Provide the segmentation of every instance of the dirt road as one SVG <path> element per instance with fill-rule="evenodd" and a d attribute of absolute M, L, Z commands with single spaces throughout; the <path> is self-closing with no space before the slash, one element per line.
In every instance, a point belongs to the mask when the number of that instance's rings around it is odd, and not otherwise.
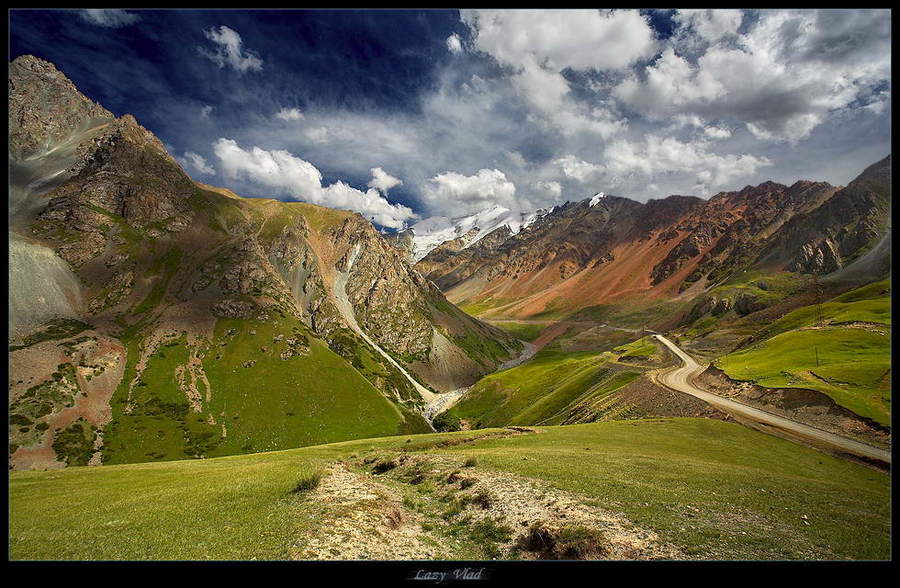
<path fill-rule="evenodd" d="M 813 445 L 891 464 L 891 452 L 881 449 L 800 423 L 702 390 L 693 384 L 693 378 L 701 373 L 706 366 L 698 364 L 695 360 L 664 336 L 657 334 L 653 335 L 683 361 L 683 367 L 661 373 L 656 377 L 660 383 L 670 388 L 696 397 L 730 414 L 743 422 L 749 421 L 754 427 L 766 432 L 779 433 L 783 436 Z"/>

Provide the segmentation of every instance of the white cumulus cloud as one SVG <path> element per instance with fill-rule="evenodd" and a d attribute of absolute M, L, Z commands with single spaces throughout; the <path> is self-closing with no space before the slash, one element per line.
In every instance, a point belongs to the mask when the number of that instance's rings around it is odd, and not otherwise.
<path fill-rule="evenodd" d="M 880 10 L 848 11 L 843 10 L 801 11 L 766 10 L 761 12 L 745 33 L 736 35 L 742 16 L 733 12 L 704 11 L 681 14 L 677 18 L 700 43 L 688 44 L 687 52 L 680 52 L 676 46 L 669 46 L 655 63 L 628 75 L 612 92 L 613 96 L 633 110 L 652 121 L 668 120 L 677 115 L 696 115 L 708 120 L 729 119 L 742 124 L 759 140 L 795 142 L 808 138 L 813 130 L 835 113 L 851 107 L 861 99 L 890 80 L 891 46 L 891 21 L 889 12 Z"/>
<path fill-rule="evenodd" d="M 217 28 L 213 27 L 203 32 L 206 38 L 213 42 L 215 46 L 212 51 L 202 47 L 197 47 L 201 54 L 215 63 L 221 68 L 227 65 L 239 72 L 244 73 L 249 70 L 260 71 L 264 62 L 252 51 L 244 49 L 242 39 L 239 33 L 226 26 L 222 25 Z"/>
<path fill-rule="evenodd" d="M 658 42 L 646 18 L 636 11 L 626 10 L 463 10 L 460 17 L 472 32 L 472 47 L 492 57 L 511 71 L 510 81 L 517 93 L 535 112 L 552 126 L 569 135 L 598 134 L 604 139 L 621 131 L 625 125 L 605 115 L 598 118 L 590 109 L 576 103 L 571 95 L 569 82 L 563 75 L 564 70 L 617 72 L 653 55 L 657 51 Z"/>
<path fill-rule="evenodd" d="M 704 133 L 709 137 L 713 139 L 726 139 L 732 136 L 732 131 L 726 127 L 709 126 L 709 127 L 704 128 Z"/>
<path fill-rule="evenodd" d="M 437 174 L 428 181 L 423 195 L 425 200 L 434 208 L 451 214 L 476 212 L 495 204 L 501 205 L 511 209 L 517 209 L 515 185 L 507 179 L 501 170 L 484 168 L 470 176 L 450 171 Z"/>
<path fill-rule="evenodd" d="M 371 169 L 373 177 L 368 183 L 367 186 L 378 190 L 385 194 L 392 188 L 403 183 L 401 180 L 387 173 L 380 167 L 376 167 Z"/>
<path fill-rule="evenodd" d="M 534 188 L 541 193 L 553 197 L 554 201 L 558 201 L 562 193 L 562 187 L 560 183 L 555 181 L 540 181 L 533 184 Z"/>
<path fill-rule="evenodd" d="M 462 52 L 462 46 L 460 37 L 456 33 L 452 33 L 446 40 L 446 45 L 448 49 L 451 53 L 458 54 Z"/>
<path fill-rule="evenodd" d="M 684 173 L 694 174 L 703 189 L 728 188 L 733 181 L 752 175 L 760 168 L 772 165 L 770 159 L 749 154 L 728 154 L 722 155 L 709 151 L 707 142 L 684 142 L 672 137 L 663 137 L 649 133 L 641 141 L 615 140 L 603 151 L 604 171 L 608 176 L 621 178 L 636 175 L 647 180 L 655 180 L 667 174 Z"/>
<path fill-rule="evenodd" d="M 714 42 L 727 36 L 736 34 L 742 22 L 743 14 L 740 10 L 732 9 L 680 9 L 674 16 L 674 20 L 686 28 L 690 28 L 694 34 L 707 41 Z"/>
<path fill-rule="evenodd" d="M 495 57 L 500 63 L 520 67 L 532 60 L 554 71 L 570 68 L 579 70 L 592 69 L 601 70 L 620 69 L 652 55 L 657 44 L 647 20 L 636 11 L 628 10 L 603 11 L 597 10 L 465 10 L 460 13 L 462 19 L 474 33 L 474 44 L 478 49 Z"/>
<path fill-rule="evenodd" d="M 403 205 L 390 203 L 376 190 L 371 188 L 364 192 L 339 181 L 327 186 L 322 186 L 322 175 L 314 165 L 283 150 L 266 150 L 255 146 L 248 150 L 241 148 L 234 139 L 220 138 L 213 145 L 213 150 L 220 163 L 220 169 L 227 178 L 247 181 L 262 187 L 273 189 L 286 196 L 312 203 L 333 208 L 351 210 L 362 214 L 373 222 L 386 227 L 399 229 L 404 227 L 407 221 L 417 217 L 411 209 Z"/>
<path fill-rule="evenodd" d="M 208 164 L 206 159 L 200 155 L 189 151 L 184 153 L 183 157 L 177 158 L 177 160 L 183 167 L 192 169 L 204 175 L 215 175 L 216 172 L 214 168 Z"/>
<path fill-rule="evenodd" d="M 571 154 L 558 159 L 554 163 L 558 166 L 566 177 L 571 178 L 583 183 L 597 179 L 604 172 L 604 167 L 581 160 Z"/>

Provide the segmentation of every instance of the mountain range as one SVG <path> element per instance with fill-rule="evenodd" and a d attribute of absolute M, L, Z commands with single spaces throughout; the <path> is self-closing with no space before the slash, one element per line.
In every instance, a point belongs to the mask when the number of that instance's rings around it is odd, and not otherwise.
<path fill-rule="evenodd" d="M 823 182 L 799 181 L 789 187 L 771 181 L 732 192 L 722 192 L 706 200 L 690 196 L 672 196 L 643 203 L 603 193 L 528 216 L 532 221 L 515 232 L 503 225 L 482 235 L 483 228 L 460 224 L 460 230 L 479 231 L 478 242 L 449 238 L 416 261 L 416 267 L 454 302 L 488 317 L 522 318 L 560 315 L 611 304 L 695 298 L 737 273 L 753 268 L 820 274 L 852 271 L 853 263 L 882 240 L 880 260 L 872 260 L 866 278 L 885 276 L 888 270 L 891 159 L 889 155 L 864 171 L 845 188 Z"/>
<path fill-rule="evenodd" d="M 745 317 L 773 306 L 782 292 L 771 286 L 780 275 L 816 275 L 845 289 L 884 278 L 890 273 L 890 155 L 866 169 L 845 187 L 805 180 L 787 186 L 770 181 L 708 198 L 674 195 L 644 203 L 605 193 L 523 214 L 497 205 L 472 215 L 427 218 L 396 234 L 382 234 L 359 214 L 304 203 L 246 197 L 192 180 L 156 137 L 129 114 L 117 117 L 82 94 L 52 63 L 24 55 L 9 64 L 9 152 L 10 465 L 17 468 L 152 461 L 248 453 L 368 437 L 432 431 L 426 408 L 447 392 L 461 393 L 488 374 L 527 359 L 533 351 L 513 332 L 487 320 L 612 320 L 638 328 L 707 327 L 724 315 Z M 749 286 L 734 286 L 737 276 L 761 276 Z M 725 352 L 750 339 L 730 338 Z"/>

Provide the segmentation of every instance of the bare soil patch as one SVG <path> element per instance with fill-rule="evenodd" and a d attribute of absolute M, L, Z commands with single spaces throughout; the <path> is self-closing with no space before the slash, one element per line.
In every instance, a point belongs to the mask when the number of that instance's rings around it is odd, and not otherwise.
<path fill-rule="evenodd" d="M 440 547 L 438 540 L 421 527 L 422 516 L 405 508 L 400 493 L 375 479 L 373 475 L 351 471 L 347 464 L 338 463 L 331 466 L 321 484 L 308 498 L 316 521 L 314 533 L 298 539 L 292 549 L 292 559 L 315 560 L 389 560 L 412 559 L 442 559 L 448 556 Z"/>
<path fill-rule="evenodd" d="M 732 380 L 721 370 L 711 365 L 696 378 L 697 383 L 711 392 L 727 398 L 733 398 L 749 405 L 837 434 L 880 446 L 889 446 L 891 442 L 891 434 L 889 430 L 868 419 L 859 416 L 835 403 L 829 396 L 815 390 L 796 388 L 767 388 L 751 382 L 744 382 Z"/>
<path fill-rule="evenodd" d="M 396 452 L 389 454 L 375 454 L 330 466 L 327 478 L 307 499 L 313 505 L 316 535 L 297 539 L 294 557 L 300 559 L 662 559 L 685 557 L 676 547 L 662 542 L 655 532 L 638 527 L 621 514 L 597 506 L 585 497 L 556 489 L 544 482 L 507 473 L 483 470 L 464 457 Z M 534 539 L 544 537 L 546 545 Z"/>

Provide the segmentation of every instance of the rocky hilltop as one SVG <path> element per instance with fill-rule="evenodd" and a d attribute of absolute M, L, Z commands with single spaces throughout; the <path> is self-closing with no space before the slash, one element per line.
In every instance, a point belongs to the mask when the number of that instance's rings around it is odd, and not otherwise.
<path fill-rule="evenodd" d="M 108 123 L 116 118 L 112 113 L 81 94 L 69 80 L 50 63 L 30 56 L 24 56 L 12 62 L 9 67 L 8 97 L 9 105 L 9 156 L 19 161 L 49 150 L 50 145 L 57 144 L 77 131 L 86 129 L 97 124 Z"/>
<path fill-rule="evenodd" d="M 243 453 L 353 438 L 429 430 L 420 413 L 433 393 L 465 386 L 519 352 L 522 343 L 458 310 L 360 215 L 297 202 L 246 198 L 192 181 L 155 136 L 128 114 L 118 118 L 82 95 L 51 63 L 25 55 L 10 63 L 11 238 L 24 253 L 11 254 L 11 292 L 10 461 L 14 467 L 45 467 L 77 463 L 128 462 Z M 34 298 L 36 288 L 54 296 L 54 305 Z"/>
<path fill-rule="evenodd" d="M 866 169 L 846 187 L 837 192 L 820 206 L 801 212 L 790 219 L 773 239 L 763 260 L 769 264 L 786 267 L 790 271 L 821 274 L 829 274 L 845 268 L 872 248 L 887 233 L 890 216 L 891 180 L 891 156 L 887 157 Z"/>

